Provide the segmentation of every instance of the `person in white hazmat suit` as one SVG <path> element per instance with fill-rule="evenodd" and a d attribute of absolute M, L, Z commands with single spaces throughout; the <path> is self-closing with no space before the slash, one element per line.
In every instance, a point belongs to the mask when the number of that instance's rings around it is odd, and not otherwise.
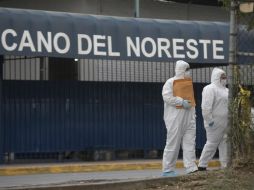
<path fill-rule="evenodd" d="M 204 121 L 205 131 L 206 129 L 207 140 L 202 152 L 199 162 L 198 166 L 199 172 L 207 169 L 208 163 L 213 157 L 218 147 L 219 150 L 219 158 L 222 168 L 227 167 L 229 158 L 228 157 L 228 144 L 227 140 L 228 122 L 228 88 L 226 88 L 226 75 L 223 70 L 218 68 L 214 68 L 212 72 L 211 79 L 211 84 L 207 85 L 203 90 L 202 95 L 202 113 Z"/>
<path fill-rule="evenodd" d="M 180 144 L 182 145 L 184 165 L 188 174 L 198 170 L 197 166 L 195 163 L 196 158 L 195 153 L 196 126 L 195 113 L 195 107 L 191 107 L 190 102 L 179 97 L 173 97 L 173 84 L 174 80 L 182 79 L 191 77 L 190 72 L 190 67 L 188 63 L 184 61 L 180 60 L 176 62 L 175 72 L 175 76 L 167 80 L 163 87 L 162 95 L 164 102 L 164 121 L 166 126 L 167 132 L 167 138 L 165 147 L 163 155 L 162 172 L 163 172 L 162 176 L 176 176 L 175 167 L 179 152 Z M 182 106 L 184 109 L 177 109 L 176 106 Z"/>

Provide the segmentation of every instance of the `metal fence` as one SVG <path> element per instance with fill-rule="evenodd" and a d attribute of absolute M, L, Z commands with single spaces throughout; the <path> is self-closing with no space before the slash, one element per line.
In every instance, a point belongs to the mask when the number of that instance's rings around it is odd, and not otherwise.
<path fill-rule="evenodd" d="M 166 80 L 174 75 L 175 63 L 157 62 L 148 62 L 105 60 L 92 60 L 88 59 L 80 60 L 58 58 L 14 56 L 5 56 L 3 66 L 3 112 L 4 138 L 4 151 L 8 160 L 17 160 L 46 159 L 56 159 L 63 154 L 66 159 L 75 152 L 84 153 L 81 157 L 88 159 L 88 153 L 97 150 L 104 150 L 116 152 L 120 151 L 139 152 L 139 156 L 144 156 L 152 150 L 157 150 L 157 154 L 160 158 L 165 142 L 165 129 L 163 119 L 163 103 L 161 95 L 162 86 Z M 201 150 L 205 141 L 205 135 L 200 107 L 202 88 L 210 81 L 210 77 L 213 67 L 203 67 L 197 68 L 193 67 L 192 71 L 195 94 L 197 101 L 197 151 Z M 227 70 L 227 66 L 222 66 L 223 70 Z"/>
<path fill-rule="evenodd" d="M 161 95 L 162 86 L 166 80 L 174 75 L 174 63 L 140 62 L 105 60 L 71 60 L 55 59 L 44 57 L 13 57 L 6 56 L 3 65 L 3 115 L 4 135 L 4 151 L 9 161 L 18 160 L 26 161 L 47 159 L 72 158 L 76 156 L 83 159 L 92 159 L 95 150 L 105 150 L 114 152 L 129 151 L 134 151 L 137 157 L 142 157 L 151 150 L 157 150 L 157 156 L 160 157 L 165 143 L 165 129 L 163 119 L 163 103 Z M 192 76 L 194 83 L 195 96 L 197 103 L 196 111 L 197 115 L 197 134 L 196 143 L 197 153 L 201 151 L 206 140 L 201 111 L 201 95 L 203 87 L 210 81 L 210 77 L 213 67 L 206 67 L 196 68 L 192 67 Z M 243 65 L 241 71 L 245 73 L 241 76 L 247 85 L 253 85 L 253 65 Z M 220 66 L 227 72 L 228 66 Z"/>
<path fill-rule="evenodd" d="M 246 86 L 251 90 L 252 94 L 252 100 L 253 102 L 254 90 L 254 86 L 253 88 L 254 82 L 254 71 L 253 67 L 254 63 L 254 27 L 253 23 L 254 17 L 254 13 L 242 13 L 238 10 L 237 18 L 238 24 L 237 28 L 238 28 L 237 32 L 236 45 L 236 63 L 241 66 L 238 67 L 240 72 L 240 81 L 242 85 Z"/>
<path fill-rule="evenodd" d="M 2 91 L 2 126 L 3 140 L 3 151 L 6 155 L 6 160 L 11 159 L 30 161 L 36 159 L 46 159 L 71 158 L 78 152 L 78 158 L 88 160 L 94 156 L 94 151 L 113 151 L 116 158 L 120 158 L 121 151 L 133 152 L 132 156 L 145 157 L 147 152 L 154 150 L 158 151 L 156 156 L 160 157 L 165 144 L 165 128 L 163 120 L 163 103 L 161 95 L 162 86 L 166 80 L 174 75 L 175 64 L 168 62 L 149 62 L 118 60 L 75 59 L 42 57 L 10 56 L 4 55 L 4 60 L 1 68 L 3 72 Z M 253 14 L 242 16 L 238 29 L 237 44 L 237 63 L 240 69 L 240 82 L 252 90 L 252 97 L 254 97 L 254 74 L 253 30 L 247 27 L 249 22 L 253 19 Z M 201 111 L 201 95 L 203 87 L 210 82 L 211 72 L 215 65 L 208 67 L 191 63 L 196 103 L 197 125 L 197 131 L 196 146 L 197 152 L 201 151 L 206 140 Z M 228 66 L 219 66 L 228 73 Z"/>
<path fill-rule="evenodd" d="M 116 60 L 105 60 L 83 59 L 51 58 L 46 57 L 6 56 L 4 57 L 3 72 L 3 79 L 6 80 L 48 80 L 65 80 L 88 81 L 115 82 L 143 82 L 164 83 L 169 78 L 174 76 L 175 64 L 172 62 L 151 62 Z M 210 82 L 211 72 L 214 66 L 208 66 L 202 65 L 196 66 L 192 66 L 192 72 L 193 82 L 198 83 L 206 83 Z M 218 66 L 226 71 L 228 66 Z"/>
<path fill-rule="evenodd" d="M 254 64 L 254 21 L 253 2 L 237 1 L 231 0 L 230 35 L 230 55 L 229 60 L 232 73 L 232 81 L 230 85 L 230 110 L 229 121 L 231 128 L 230 134 L 231 150 L 231 161 L 233 165 L 239 164 L 247 158 L 251 158 L 252 156 L 254 144 L 253 143 L 253 133 L 254 101 L 253 97 L 254 93 L 253 82 L 253 69 L 252 65 Z"/>

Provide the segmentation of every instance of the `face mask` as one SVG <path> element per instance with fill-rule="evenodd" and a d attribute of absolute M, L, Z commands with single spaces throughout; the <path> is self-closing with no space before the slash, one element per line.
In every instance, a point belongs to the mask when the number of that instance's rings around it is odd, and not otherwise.
<path fill-rule="evenodd" d="M 191 77 L 191 73 L 189 69 L 188 71 L 185 72 L 184 77 L 186 77 L 190 78 Z"/>
<path fill-rule="evenodd" d="M 221 84 L 224 86 L 226 86 L 227 82 L 227 80 L 225 79 L 221 79 Z"/>

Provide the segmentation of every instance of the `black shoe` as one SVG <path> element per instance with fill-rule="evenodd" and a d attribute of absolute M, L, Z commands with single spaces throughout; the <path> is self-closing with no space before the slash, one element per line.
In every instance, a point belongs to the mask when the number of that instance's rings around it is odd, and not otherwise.
<path fill-rule="evenodd" d="M 206 171 L 206 167 L 198 167 L 198 171 Z"/>

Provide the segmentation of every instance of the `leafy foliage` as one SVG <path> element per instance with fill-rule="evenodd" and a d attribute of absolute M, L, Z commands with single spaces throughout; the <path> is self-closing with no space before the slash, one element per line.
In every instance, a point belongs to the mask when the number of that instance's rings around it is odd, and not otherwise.
<path fill-rule="evenodd" d="M 249 0 L 235 0 L 237 6 L 237 10 L 238 20 L 239 20 L 241 24 L 247 25 L 247 29 L 250 30 L 254 29 L 254 12 L 250 13 L 242 13 L 239 11 L 239 7 L 240 3 L 247 3 L 252 1 Z M 230 10 L 231 2 L 233 0 L 223 0 L 223 5 L 226 9 Z"/>
<path fill-rule="evenodd" d="M 253 122 L 252 124 L 251 109 L 250 96 L 251 92 L 245 88 L 240 85 L 239 67 L 234 65 L 234 77 L 235 87 L 239 87 L 235 89 L 235 94 L 233 102 L 231 106 L 231 111 L 233 120 L 232 121 L 231 131 L 230 135 L 232 148 L 233 166 L 241 164 L 245 162 L 249 163 L 253 163 L 254 159 L 254 132 L 252 128 Z"/>

